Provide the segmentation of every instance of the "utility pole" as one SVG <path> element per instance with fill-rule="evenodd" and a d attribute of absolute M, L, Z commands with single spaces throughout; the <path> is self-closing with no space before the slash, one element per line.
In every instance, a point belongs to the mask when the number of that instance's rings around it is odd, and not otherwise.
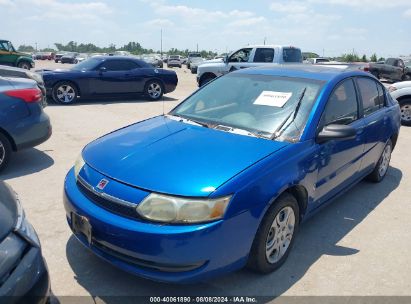
<path fill-rule="evenodd" d="M 38 49 L 37 48 L 37 42 L 35 42 L 36 49 L 36 53 Z"/>
<path fill-rule="evenodd" d="M 161 28 L 160 37 L 160 41 L 161 39 L 160 44 L 160 50 L 161 56 L 163 56 L 162 45 L 162 30 Z"/>
<path fill-rule="evenodd" d="M 198 42 L 197 44 L 197 54 L 198 52 Z"/>
<path fill-rule="evenodd" d="M 264 37 L 264 45 L 266 45 L 266 37 Z"/>

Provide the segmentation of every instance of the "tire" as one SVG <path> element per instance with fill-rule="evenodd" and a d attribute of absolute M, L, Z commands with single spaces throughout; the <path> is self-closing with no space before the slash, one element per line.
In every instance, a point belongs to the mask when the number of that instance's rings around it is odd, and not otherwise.
<path fill-rule="evenodd" d="M 160 81 L 156 80 L 151 80 L 146 84 L 144 92 L 145 94 L 150 100 L 155 101 L 161 99 L 164 93 L 163 85 Z"/>
<path fill-rule="evenodd" d="M 388 170 L 390 162 L 392 150 L 392 144 L 391 140 L 388 140 L 387 144 L 385 146 L 381 156 L 377 163 L 377 164 L 373 171 L 367 178 L 370 181 L 376 183 L 381 182 L 384 178 Z"/>
<path fill-rule="evenodd" d="M 12 152 L 12 148 L 10 143 L 8 139 L 4 134 L 0 133 L 0 172 L 4 170 L 6 168 L 9 161 L 11 157 Z"/>
<path fill-rule="evenodd" d="M 378 72 L 376 71 L 371 72 L 372 76 L 373 75 L 378 79 L 380 79 L 380 76 Z"/>
<path fill-rule="evenodd" d="M 401 124 L 407 126 L 411 126 L 411 99 L 404 99 L 406 100 L 402 100 L 398 103 L 400 103 L 401 119 Z"/>
<path fill-rule="evenodd" d="M 209 75 L 204 77 L 200 80 L 200 87 L 204 86 L 206 84 L 214 79 L 215 77 Z"/>
<path fill-rule="evenodd" d="M 58 60 L 55 60 L 55 63 L 58 63 Z"/>
<path fill-rule="evenodd" d="M 250 253 L 247 267 L 260 273 L 270 273 L 276 270 L 286 261 L 295 239 L 299 225 L 299 208 L 297 200 L 290 194 L 284 193 L 274 202 L 265 215 L 256 234 Z"/>
<path fill-rule="evenodd" d="M 30 70 L 31 68 L 31 64 L 29 62 L 25 61 L 21 61 L 18 65 L 19 68 L 24 68 L 22 69 Z"/>
<path fill-rule="evenodd" d="M 67 81 L 63 81 L 54 85 L 53 89 L 52 90 L 52 96 L 53 100 L 57 103 L 66 105 L 73 104 L 77 99 L 78 94 L 78 90 L 76 86 L 72 83 Z"/>

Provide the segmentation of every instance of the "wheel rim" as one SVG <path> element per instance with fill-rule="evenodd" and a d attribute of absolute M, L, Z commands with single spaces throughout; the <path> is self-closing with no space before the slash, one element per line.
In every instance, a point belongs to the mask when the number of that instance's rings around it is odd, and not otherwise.
<path fill-rule="evenodd" d="M 285 207 L 279 211 L 274 220 L 271 226 L 267 237 L 266 244 L 266 257 L 269 263 L 273 264 L 279 261 L 283 257 L 287 250 L 290 245 L 291 241 L 293 237 L 295 224 L 295 213 L 291 207 Z"/>
<path fill-rule="evenodd" d="M 2 142 L 0 142 L 0 165 L 2 165 L 4 161 L 6 152 L 5 153 L 5 149 L 4 146 Z"/>
<path fill-rule="evenodd" d="M 379 173 L 380 177 L 383 177 L 386 173 L 389 167 L 390 160 L 391 156 L 391 145 L 387 145 L 385 148 L 381 157 L 381 161 L 379 169 Z"/>
<path fill-rule="evenodd" d="M 30 68 L 28 64 L 27 63 L 23 63 L 21 66 L 21 68 L 25 69 L 29 69 Z"/>
<path fill-rule="evenodd" d="M 148 87 L 148 95 L 152 98 L 156 98 L 160 97 L 162 90 L 161 86 L 157 83 L 151 83 Z"/>
<path fill-rule="evenodd" d="M 68 85 L 62 85 L 58 87 L 56 91 L 56 95 L 59 101 L 63 103 L 69 103 L 73 101 L 75 97 L 76 94 L 74 89 L 72 86 Z"/>
<path fill-rule="evenodd" d="M 406 105 L 402 105 L 400 109 L 401 113 L 401 118 L 402 120 L 407 122 L 411 122 L 411 105 L 409 104 L 404 104 Z"/>

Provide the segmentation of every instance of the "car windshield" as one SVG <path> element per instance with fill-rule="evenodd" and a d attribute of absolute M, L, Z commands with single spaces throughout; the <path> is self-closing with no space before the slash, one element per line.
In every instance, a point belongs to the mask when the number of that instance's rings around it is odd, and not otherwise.
<path fill-rule="evenodd" d="M 101 61 L 101 60 L 95 58 L 91 58 L 77 64 L 71 68 L 71 70 L 82 71 L 87 71 L 94 70 Z"/>
<path fill-rule="evenodd" d="M 250 132 L 246 135 L 270 138 L 274 138 L 278 140 L 294 142 L 299 140 L 313 105 L 323 85 L 320 81 L 302 78 L 281 77 L 264 75 L 238 74 L 229 74 L 210 83 L 188 98 L 169 114 L 193 121 L 205 126 L 213 128 L 229 127 L 233 133 L 238 129 L 239 133 Z"/>
<path fill-rule="evenodd" d="M 179 56 L 170 56 L 169 59 L 179 59 Z"/>

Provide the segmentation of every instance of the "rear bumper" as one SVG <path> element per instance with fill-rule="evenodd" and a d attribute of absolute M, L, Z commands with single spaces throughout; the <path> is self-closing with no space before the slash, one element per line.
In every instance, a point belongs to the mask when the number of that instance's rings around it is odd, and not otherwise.
<path fill-rule="evenodd" d="M 24 119 L 18 121 L 18 123 L 14 123 L 13 125 L 6 128 L 7 131 L 13 139 L 16 146 L 17 150 L 33 147 L 42 143 L 48 139 L 52 134 L 52 127 L 48 115 L 42 111 L 39 113 L 39 109 L 36 108 L 37 114 L 32 114 Z M 33 104 L 32 107 L 41 107 L 37 104 Z"/>

